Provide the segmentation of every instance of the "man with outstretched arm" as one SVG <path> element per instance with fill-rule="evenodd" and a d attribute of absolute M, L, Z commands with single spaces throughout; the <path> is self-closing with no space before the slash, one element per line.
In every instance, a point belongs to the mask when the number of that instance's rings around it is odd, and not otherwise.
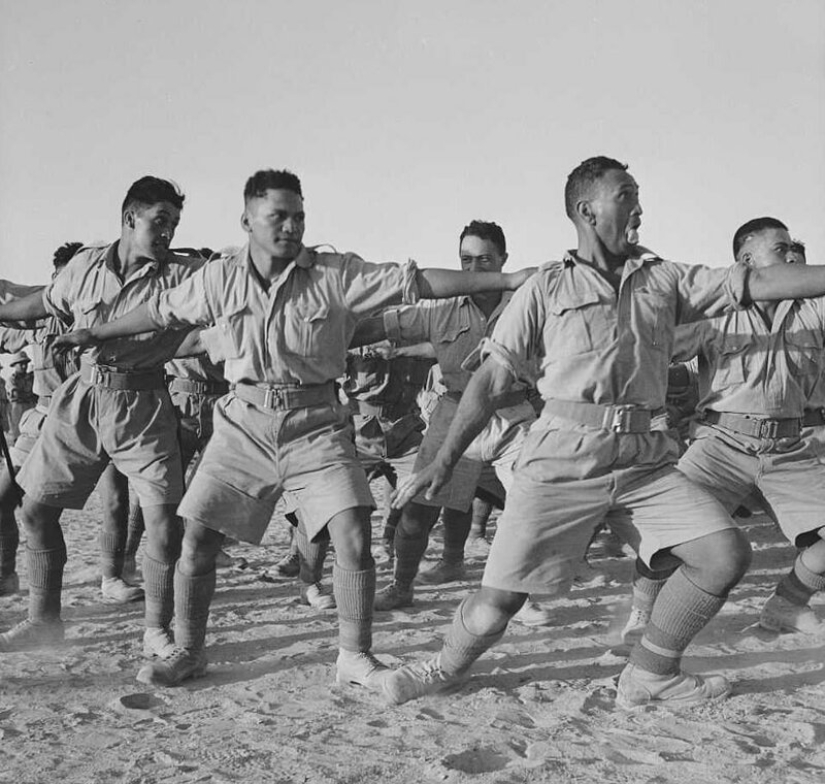
<path fill-rule="evenodd" d="M 353 254 L 321 253 L 303 246 L 305 213 L 300 179 L 290 172 L 267 170 L 256 172 L 246 183 L 241 224 L 248 237 L 248 245 L 203 267 L 193 279 L 116 321 L 66 338 L 67 345 L 90 343 L 177 325 L 216 325 L 222 344 L 226 377 L 235 389 L 215 407 L 213 434 L 178 512 L 187 520 L 183 551 L 175 574 L 177 653 L 140 670 L 139 681 L 172 686 L 206 671 L 205 638 L 208 613 L 215 586 L 215 557 L 225 536 L 258 543 L 284 490 L 297 500 L 311 540 L 327 527 L 336 551 L 332 582 L 340 619 L 337 680 L 379 689 L 387 670 L 372 654 L 371 626 L 376 572 L 370 549 L 370 510 L 374 506 L 364 472 L 355 455 L 348 414 L 336 397 L 333 381 L 344 374 L 347 350 L 358 320 L 387 306 L 420 296 L 443 297 L 482 290 L 516 288 L 530 273 L 470 275 L 443 270 L 416 270 L 415 265 L 369 264 Z"/>
<path fill-rule="evenodd" d="M 159 656 L 169 648 L 169 626 L 172 616 L 172 576 L 180 545 L 180 526 L 174 512 L 182 495 L 182 474 L 174 413 L 167 389 L 162 365 L 176 353 L 187 332 L 171 331 L 128 338 L 82 352 L 80 369 L 55 390 L 40 435 L 18 477 L 25 494 L 22 516 L 27 535 L 26 547 L 30 590 L 28 619 L 0 635 L 0 651 L 38 647 L 62 640 L 61 599 L 66 550 L 60 519 L 64 508 L 82 508 L 110 463 L 128 479 L 138 496 L 147 522 L 147 547 L 144 561 L 145 611 L 144 653 Z M 20 299 L 0 307 L 0 320 L 38 319 L 50 315 L 83 329 L 129 311 L 161 289 L 174 286 L 193 271 L 193 261 L 176 257 L 169 249 L 183 208 L 184 196 L 173 182 L 148 175 L 130 185 L 120 209 L 120 238 L 109 245 L 82 249 L 40 295 Z"/>
<path fill-rule="evenodd" d="M 467 387 L 446 440 L 432 465 L 399 485 L 396 503 L 399 507 L 423 489 L 434 494 L 448 479 L 452 467 L 495 408 L 494 400 L 525 374 L 526 363 L 539 356 L 543 369 L 537 385 L 545 403 L 542 415 L 532 428 L 515 469 L 515 480 L 493 544 L 480 589 L 459 607 L 439 655 L 394 671 L 384 682 L 386 698 L 397 703 L 460 685 L 474 660 L 499 640 L 529 592 L 563 585 L 583 553 L 595 526 L 606 520 L 653 569 L 677 559 L 681 565 L 659 594 L 646 630 L 619 679 L 617 703 L 625 708 L 651 703 L 677 705 L 724 698 L 731 686 L 723 676 L 698 677 L 681 671 L 681 656 L 687 645 L 723 605 L 730 590 L 747 570 L 751 548 L 721 505 L 676 470 L 677 446 L 666 432 L 665 397 L 675 324 L 714 316 L 729 308 L 746 307 L 754 300 L 818 295 L 825 292 L 825 269 L 749 270 L 743 265 L 720 269 L 674 264 L 637 248 L 642 211 L 636 182 L 621 162 L 600 156 L 583 162 L 569 176 L 565 191 L 566 210 L 578 233 L 578 247 L 561 261 L 545 265 L 514 297 L 482 351 L 484 362 Z"/>

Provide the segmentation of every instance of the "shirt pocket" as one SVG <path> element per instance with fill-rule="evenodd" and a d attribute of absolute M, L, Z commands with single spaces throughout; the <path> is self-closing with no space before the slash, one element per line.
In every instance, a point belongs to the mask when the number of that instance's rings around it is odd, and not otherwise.
<path fill-rule="evenodd" d="M 330 307 L 328 303 L 294 302 L 285 308 L 284 333 L 286 350 L 290 353 L 310 358 L 317 358 L 330 355 L 341 342 L 344 325 L 330 318 Z"/>
<path fill-rule="evenodd" d="M 823 342 L 822 335 L 809 329 L 785 330 L 786 351 L 790 372 L 802 381 L 801 377 L 814 381 L 819 378 L 821 360 L 823 353 Z"/>
<path fill-rule="evenodd" d="M 107 315 L 107 309 L 103 300 L 101 297 L 88 298 L 80 299 L 76 306 L 77 318 L 74 328 L 90 327 L 108 320 Z"/>
<path fill-rule="evenodd" d="M 210 328 L 207 342 L 209 358 L 214 362 L 236 359 L 243 355 L 244 319 L 246 308 L 242 303 L 233 308 L 227 310 L 216 319 L 214 327 Z"/>
<path fill-rule="evenodd" d="M 749 344 L 748 340 L 743 338 L 738 340 L 729 340 L 718 346 L 716 350 L 717 356 L 713 382 L 712 387 L 720 389 L 739 384 L 743 384 L 747 379 L 746 364 L 746 356 Z"/>
<path fill-rule="evenodd" d="M 476 346 L 479 341 L 469 340 L 471 328 L 470 316 L 465 308 L 458 308 L 458 318 L 453 318 L 447 323 L 439 326 L 439 331 L 434 342 L 434 347 L 440 363 L 451 369 L 458 369 L 465 358 Z"/>
<path fill-rule="evenodd" d="M 552 317 L 546 321 L 545 328 L 546 361 L 551 362 L 558 358 L 574 356 L 603 349 L 615 340 L 615 321 L 608 317 L 608 307 L 595 292 L 590 292 L 576 298 L 558 297 L 548 305 L 548 310 Z M 615 314 L 615 308 L 611 303 L 609 310 Z"/>

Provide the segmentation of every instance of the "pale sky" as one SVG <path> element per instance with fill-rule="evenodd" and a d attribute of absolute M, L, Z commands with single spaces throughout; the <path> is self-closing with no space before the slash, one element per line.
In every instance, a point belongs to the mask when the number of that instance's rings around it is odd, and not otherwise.
<path fill-rule="evenodd" d="M 556 258 L 576 240 L 563 211 L 562 191 L 567 173 L 584 158 L 601 153 L 628 162 L 642 189 L 642 243 L 675 260 L 727 265 L 732 232 L 744 221 L 766 213 L 781 218 L 808 244 L 810 262 L 821 262 L 825 248 L 825 3 L 820 0 L 594 0 L 444 1 L 278 2 L 274 0 L 141 0 L 137 2 L 0 0 L 0 277 L 26 283 L 47 281 L 53 250 L 66 240 L 114 240 L 119 234 L 119 206 L 130 183 L 146 173 L 175 179 L 188 197 L 175 245 L 220 247 L 245 241 L 238 222 L 245 179 L 258 168 L 290 168 L 303 179 L 307 215 L 306 244 L 329 243 L 374 261 L 416 259 L 424 266 L 457 265 L 458 233 L 473 218 L 498 221 L 507 233 L 512 268 Z"/>

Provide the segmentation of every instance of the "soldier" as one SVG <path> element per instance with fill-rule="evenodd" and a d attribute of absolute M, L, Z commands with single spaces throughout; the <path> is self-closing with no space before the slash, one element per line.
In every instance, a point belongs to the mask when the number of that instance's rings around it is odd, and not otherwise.
<path fill-rule="evenodd" d="M 39 437 L 18 477 L 25 494 L 22 515 L 27 534 L 27 553 L 30 588 L 28 619 L 0 636 L 0 650 L 17 650 L 61 641 L 65 633 L 60 616 L 63 570 L 67 554 L 60 522 L 63 508 L 82 508 L 110 461 L 126 477 L 139 496 L 147 525 L 147 551 L 143 566 L 146 601 L 145 653 L 149 656 L 161 654 L 168 648 L 173 604 L 173 571 L 180 549 L 180 526 L 174 513 L 182 494 L 182 473 L 174 412 L 165 383 L 163 364 L 175 354 L 187 332 L 168 331 L 110 342 L 103 349 L 92 348 L 81 355 L 81 370 L 56 389 Z M 85 329 L 131 309 L 160 290 L 172 287 L 193 272 L 194 262 L 168 252 L 185 199 L 179 189 L 169 181 L 147 175 L 131 185 L 121 207 L 121 237 L 109 246 L 82 249 L 36 300 L 25 298 L 0 307 L 0 320 L 38 319 L 51 315 Z"/>
<path fill-rule="evenodd" d="M 698 357 L 698 383 L 702 394 L 689 448 L 679 461 L 678 469 L 732 511 L 753 493 L 799 553 L 791 571 L 783 577 L 761 611 L 759 625 L 771 631 L 819 633 L 825 626 L 808 604 L 812 594 L 825 589 L 825 469 L 819 461 L 821 430 L 825 422 L 822 406 L 823 341 L 825 334 L 825 298 L 756 302 L 752 308 L 680 328 L 677 332 L 675 359 L 686 361 Z M 733 249 L 735 260 L 753 269 L 805 264 L 804 249 L 792 240 L 784 223 L 773 217 L 763 217 L 746 222 L 734 234 Z M 628 625 L 639 631 L 649 619 L 648 607 L 668 575 L 645 573 L 634 578 L 634 603 Z M 650 596 L 647 603 L 638 594 Z"/>
<path fill-rule="evenodd" d="M 34 374 L 29 370 L 30 359 L 26 353 L 19 351 L 10 359 L 9 364 L 13 371 L 9 379 L 8 390 L 9 410 L 9 429 L 11 441 L 15 441 L 20 433 L 20 422 L 25 413 L 36 405 L 37 398 L 33 391 Z"/>
<path fill-rule="evenodd" d="M 652 569 L 662 568 L 675 558 L 682 564 L 659 593 L 643 638 L 634 647 L 618 682 L 617 705 L 628 708 L 653 702 L 678 705 L 724 698 L 731 688 L 723 676 L 698 677 L 681 671 L 681 655 L 692 639 L 718 611 L 750 562 L 750 546 L 723 507 L 674 468 L 678 447 L 666 431 L 665 392 L 677 318 L 685 323 L 749 305 L 752 301 L 821 295 L 825 290 L 825 268 L 751 269 L 741 262 L 726 270 L 670 263 L 637 247 L 642 212 L 636 182 L 619 161 L 599 156 L 585 161 L 570 174 L 565 190 L 566 210 L 578 234 L 578 249 L 547 265 L 514 296 L 482 351 L 484 361 L 466 389 L 444 444 L 428 469 L 400 484 L 396 504 L 400 506 L 422 490 L 434 495 L 449 478 L 451 468 L 494 409 L 496 399 L 524 376 L 530 360 L 541 356 L 542 373 L 537 386 L 546 402 L 540 420 L 532 427 L 515 470 L 515 480 L 488 559 L 481 589 L 460 606 L 438 655 L 395 671 L 383 681 L 387 699 L 399 703 L 461 684 L 474 660 L 501 638 L 508 623 L 532 589 L 564 585 L 582 555 L 595 526 L 606 520 Z"/>
<path fill-rule="evenodd" d="M 414 265 L 369 264 L 352 254 L 321 253 L 302 246 L 305 214 L 300 180 L 289 171 L 259 171 L 247 180 L 241 224 L 250 239 L 246 247 L 203 267 L 191 280 L 112 323 L 64 337 L 65 344 L 87 344 L 176 325 L 216 325 L 221 336 L 226 376 L 235 388 L 216 407 L 214 432 L 178 512 L 186 519 L 185 539 L 176 574 L 176 654 L 145 667 L 137 674 L 140 682 L 175 685 L 206 672 L 205 637 L 208 613 L 215 586 L 215 557 L 226 535 L 254 543 L 260 542 L 278 500 L 285 491 L 297 500 L 311 540 L 327 528 L 336 549 L 333 583 L 339 618 L 338 680 L 378 689 L 387 669 L 371 654 L 371 623 L 376 570 L 370 550 L 370 510 L 373 504 L 365 474 L 355 455 L 347 410 L 337 399 L 333 382 L 344 374 L 346 354 L 358 320 L 382 308 L 416 296 L 453 296 L 464 291 L 518 287 L 527 274 L 472 276 L 441 270 L 416 270 Z"/>
<path fill-rule="evenodd" d="M 464 546 L 472 524 L 472 503 L 478 487 L 501 503 L 510 482 L 511 471 L 530 423 L 535 419 L 534 409 L 527 399 L 527 384 L 521 384 L 501 399 L 491 420 L 458 463 L 451 481 L 436 494 L 428 498 L 421 494 L 404 506 L 395 539 L 396 555 L 393 582 L 376 594 L 376 609 L 382 611 L 413 605 L 413 583 L 427 546 L 429 534 L 443 507 L 444 553 L 439 563 L 419 575 L 419 581 L 427 583 L 443 583 L 464 579 Z M 482 339 L 491 332 L 510 299 L 509 293 L 489 292 L 387 311 L 380 320 L 373 321 L 376 333 L 403 343 L 429 342 L 435 351 L 444 391 L 439 395 L 413 470 L 420 471 L 433 459 L 443 440 L 471 374 L 465 364 Z M 508 257 L 504 232 L 496 223 L 472 220 L 459 235 L 459 256 L 462 270 L 468 272 L 501 271 Z M 529 625 L 543 625 L 551 620 L 549 613 L 532 602 L 525 602 L 516 619 Z M 360 331 L 366 332 L 370 324 L 364 324 Z"/>

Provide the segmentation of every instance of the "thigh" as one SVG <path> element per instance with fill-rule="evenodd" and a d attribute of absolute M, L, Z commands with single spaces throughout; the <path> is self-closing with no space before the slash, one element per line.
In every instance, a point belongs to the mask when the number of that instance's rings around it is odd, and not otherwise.
<path fill-rule="evenodd" d="M 521 593 L 539 592 L 548 588 L 560 589 L 568 585 L 585 552 L 596 526 L 602 522 L 610 507 L 610 477 L 561 482 L 541 481 L 532 473 L 517 472 L 507 499 L 487 561 L 482 583 L 486 587 Z"/>
<path fill-rule="evenodd" d="M 291 432 L 291 438 L 282 440 L 281 451 L 284 476 L 284 488 L 295 500 L 299 506 L 308 535 L 312 539 L 337 515 L 349 509 L 362 508 L 374 509 L 375 505 L 364 470 L 356 455 L 349 428 L 335 417 L 317 412 L 318 422 L 307 431 L 310 423 L 301 423 L 297 432 Z"/>
<path fill-rule="evenodd" d="M 612 530 L 635 549 L 642 561 L 651 568 L 660 568 L 670 564 L 663 564 L 660 559 L 652 563 L 657 553 L 671 548 L 736 526 L 726 509 L 709 493 L 689 480 L 684 474 L 669 465 L 647 474 L 629 476 L 629 483 L 620 482 L 616 502 L 607 519 Z"/>
<path fill-rule="evenodd" d="M 277 446 L 277 418 L 271 414 L 262 412 L 230 395 L 219 402 L 215 410 L 213 435 L 200 457 L 197 468 L 189 483 L 178 511 L 181 516 L 211 530 L 220 532 L 233 538 L 256 544 L 260 543 L 283 489 L 278 467 Z"/>
<path fill-rule="evenodd" d="M 97 397 L 101 441 L 118 471 L 127 477 L 142 506 L 176 504 L 180 501 L 183 489 L 183 474 L 177 430 L 177 418 L 167 390 L 115 390 L 99 389 Z"/>
<path fill-rule="evenodd" d="M 818 538 L 817 532 L 825 523 L 825 467 L 816 456 L 801 458 L 789 454 L 767 456 L 763 459 L 764 467 L 757 480 L 757 486 L 768 508 L 768 512 L 779 525 L 783 533 L 792 544 L 805 547 Z"/>
<path fill-rule="evenodd" d="M 73 376 L 56 393 L 37 440 L 18 474 L 18 481 L 30 498 L 43 504 L 55 507 L 81 509 L 94 489 L 109 460 L 95 424 L 97 419 L 94 401 L 95 390 Z"/>
<path fill-rule="evenodd" d="M 716 437 L 709 436 L 695 440 L 678 462 L 677 468 L 692 481 L 706 490 L 731 512 L 749 495 L 754 486 L 759 465 L 757 456 L 746 454 Z"/>

